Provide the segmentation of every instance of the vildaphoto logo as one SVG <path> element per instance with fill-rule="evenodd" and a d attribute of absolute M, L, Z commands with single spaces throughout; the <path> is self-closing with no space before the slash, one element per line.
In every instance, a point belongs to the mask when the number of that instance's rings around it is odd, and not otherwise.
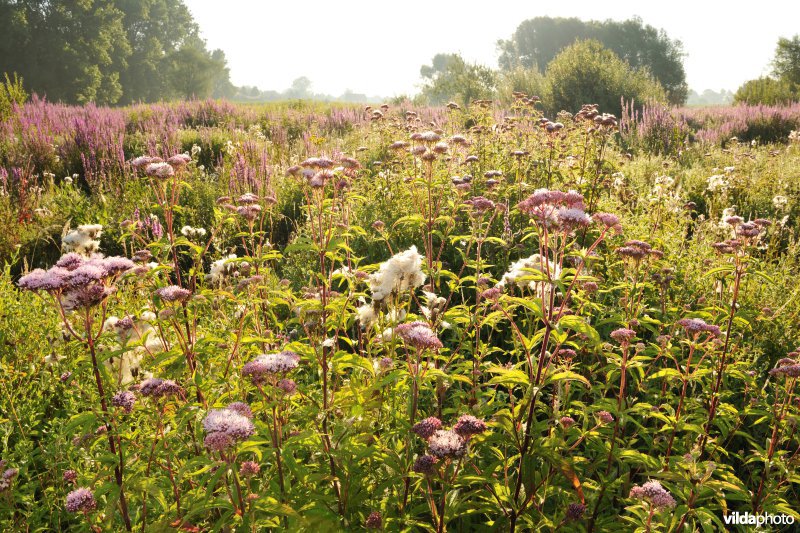
<path fill-rule="evenodd" d="M 759 513 L 755 514 L 748 512 L 741 513 L 737 511 L 723 516 L 724 521 L 726 525 L 755 525 L 759 527 L 771 525 L 790 525 L 795 523 L 795 517 L 791 515 L 780 513 L 782 514 Z"/>

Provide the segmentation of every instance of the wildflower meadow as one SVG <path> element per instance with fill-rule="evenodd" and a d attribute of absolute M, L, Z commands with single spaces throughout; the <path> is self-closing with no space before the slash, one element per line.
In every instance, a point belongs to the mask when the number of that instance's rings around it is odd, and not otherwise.
<path fill-rule="evenodd" d="M 238 105 L 210 99 L 112 108 L 55 104 L 37 98 L 12 108 L 0 126 L 0 522 L 2 531 L 720 531 L 752 531 L 753 526 L 728 521 L 732 513 L 779 516 L 775 530 L 791 531 L 800 516 L 800 399 L 796 387 L 800 371 L 800 130 L 797 107 L 740 107 L 733 111 L 624 106 L 622 118 L 591 104 L 546 116 L 537 98 L 518 92 L 508 104 L 481 99 L 428 108 L 403 101 L 373 107 L 301 103 Z"/>

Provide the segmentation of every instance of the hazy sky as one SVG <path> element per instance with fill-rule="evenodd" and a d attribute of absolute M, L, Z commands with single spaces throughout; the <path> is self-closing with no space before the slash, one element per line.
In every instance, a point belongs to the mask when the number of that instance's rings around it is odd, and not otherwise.
<path fill-rule="evenodd" d="M 299 76 L 308 76 L 315 92 L 337 95 L 348 89 L 369 95 L 391 96 L 416 93 L 420 82 L 419 68 L 439 52 L 459 52 L 468 60 L 497 67 L 496 40 L 509 38 L 521 21 L 538 16 L 574 16 L 584 19 L 626 19 L 638 14 L 645 23 L 665 29 L 670 37 L 684 42 L 687 81 L 691 89 L 736 89 L 743 81 L 767 74 L 778 37 L 800 33 L 800 0 L 744 2 L 699 0 L 679 0 L 650 2 L 646 0 L 609 2 L 561 0 L 555 2 L 494 0 L 482 1 L 405 0 L 398 2 L 374 1 L 259 0 L 186 0 L 210 48 L 222 48 L 227 56 L 234 85 L 255 85 L 263 89 L 285 90 Z"/>

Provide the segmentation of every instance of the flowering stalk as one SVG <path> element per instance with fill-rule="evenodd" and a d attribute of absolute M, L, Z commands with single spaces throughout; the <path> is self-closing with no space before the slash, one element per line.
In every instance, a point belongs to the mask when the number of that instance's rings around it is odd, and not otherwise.
<path fill-rule="evenodd" d="M 770 440 L 763 472 L 759 484 L 756 494 L 753 499 L 753 512 L 758 513 L 763 505 L 762 496 L 763 489 L 772 465 L 772 460 L 777 447 L 781 432 L 781 427 L 794 396 L 794 389 L 800 374 L 800 364 L 796 361 L 790 358 L 786 358 L 779 362 L 779 366 L 771 371 L 771 375 L 786 375 L 784 399 L 783 403 L 779 405 L 777 401 L 773 407 L 773 418 L 774 422 L 772 434 Z"/>

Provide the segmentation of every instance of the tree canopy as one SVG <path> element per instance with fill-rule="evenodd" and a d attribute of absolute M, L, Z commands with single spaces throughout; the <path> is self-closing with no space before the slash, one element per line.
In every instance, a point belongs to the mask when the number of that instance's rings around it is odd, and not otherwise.
<path fill-rule="evenodd" d="M 443 104 L 451 100 L 457 100 L 465 105 L 475 99 L 490 98 L 494 92 L 497 82 L 496 73 L 490 68 L 480 65 L 466 62 L 459 54 L 436 54 L 432 60 L 431 65 L 421 66 L 420 73 L 424 81 L 422 96 L 433 105 Z"/>
<path fill-rule="evenodd" d="M 221 50 L 209 51 L 200 36 L 198 27 L 182 0 L 0 0 L 0 20 L 4 20 L 4 31 L 0 33 L 0 72 L 15 72 L 23 77 L 27 88 L 54 101 L 73 103 L 123 104 L 140 101 L 150 102 L 163 99 L 230 95 L 233 91 L 224 54 Z"/>
<path fill-rule="evenodd" d="M 772 77 L 763 77 L 745 82 L 735 93 L 734 99 L 736 103 L 777 105 L 783 104 L 800 99 L 800 34 L 790 38 L 779 38 L 772 64 Z"/>
<path fill-rule="evenodd" d="M 680 104 L 685 101 L 688 91 L 682 59 L 684 55 L 681 41 L 669 38 L 665 31 L 643 23 L 639 17 L 623 21 L 583 21 L 577 18 L 536 17 L 522 22 L 509 40 L 498 40 L 499 63 L 501 70 L 510 70 L 518 66 L 537 69 L 543 73 L 551 61 L 565 48 L 580 40 L 596 40 L 609 49 L 635 69 L 647 68 L 666 90 L 670 103 Z"/>

